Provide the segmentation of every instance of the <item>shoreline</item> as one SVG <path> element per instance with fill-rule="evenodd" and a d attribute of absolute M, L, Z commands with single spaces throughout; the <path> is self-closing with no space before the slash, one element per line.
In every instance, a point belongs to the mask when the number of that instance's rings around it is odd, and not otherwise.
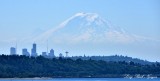
<path fill-rule="evenodd" d="M 3 79 L 15 79 L 13 80 L 18 79 L 36 79 L 34 80 L 38 79 L 42 79 L 40 80 L 47 79 L 54 79 L 52 78 L 43 78 L 38 77 L 34 78 L 0 78 L 0 80 Z"/>
<path fill-rule="evenodd" d="M 16 80 L 20 79 L 29 80 L 29 79 L 36 80 L 42 80 L 55 79 L 68 79 L 72 78 L 75 79 L 82 78 L 80 79 L 87 78 L 109 78 L 107 79 L 112 78 L 112 79 L 115 78 L 114 79 L 118 78 L 131 79 L 131 78 L 119 77 L 71 77 L 69 78 L 68 76 L 68 78 L 64 77 L 59 78 L 61 77 L 51 78 L 44 78 L 46 77 L 42 78 L 37 77 L 35 78 L 0 78 L 1 81 L 2 79 L 5 80 L 3 79 L 9 80 L 7 79 Z M 157 79 L 155 78 L 134 78 L 136 77 L 132 78 L 132 79 Z M 156 78 L 160 78 L 160 77 L 158 77 Z"/>

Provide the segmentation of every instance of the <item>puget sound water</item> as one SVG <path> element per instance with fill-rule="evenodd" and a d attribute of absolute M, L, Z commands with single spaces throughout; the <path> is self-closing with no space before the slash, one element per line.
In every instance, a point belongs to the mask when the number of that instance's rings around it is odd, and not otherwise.
<path fill-rule="evenodd" d="M 145 78 L 131 78 L 133 79 L 125 78 L 55 78 L 51 79 L 0 79 L 0 81 L 160 81 L 160 78 L 149 79 Z"/>

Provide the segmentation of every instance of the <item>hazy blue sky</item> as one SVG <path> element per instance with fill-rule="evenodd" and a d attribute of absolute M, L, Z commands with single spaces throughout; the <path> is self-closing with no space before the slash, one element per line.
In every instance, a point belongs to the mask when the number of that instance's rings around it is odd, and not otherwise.
<path fill-rule="evenodd" d="M 14 41 L 21 38 L 26 37 L 30 35 L 39 33 L 48 30 L 57 26 L 62 22 L 75 14 L 79 12 L 85 12 L 96 13 L 100 15 L 102 17 L 111 22 L 115 25 L 124 29 L 129 33 L 132 33 L 138 35 L 152 38 L 158 40 L 160 39 L 160 0 L 0 0 L 0 52 L 5 53 L 9 53 L 9 48 L 14 45 Z M 141 58 L 143 59 L 147 59 L 153 61 L 160 59 L 160 52 L 158 48 L 157 48 L 156 52 L 153 50 L 156 54 L 152 54 L 157 57 L 153 57 L 149 58 L 153 55 L 147 55 L 143 54 L 140 56 L 128 53 L 124 54 L 129 56 L 138 57 L 145 56 Z M 156 42 L 155 44 L 160 45 L 158 41 L 158 44 Z M 109 51 L 110 55 L 113 53 Z M 25 45 L 23 45 L 27 47 L 29 46 Z M 159 46 L 155 46 L 153 47 L 157 47 Z M 145 51 L 146 49 L 142 50 Z M 56 46 L 53 47 L 56 48 Z M 30 47 L 31 49 L 31 44 Z"/>

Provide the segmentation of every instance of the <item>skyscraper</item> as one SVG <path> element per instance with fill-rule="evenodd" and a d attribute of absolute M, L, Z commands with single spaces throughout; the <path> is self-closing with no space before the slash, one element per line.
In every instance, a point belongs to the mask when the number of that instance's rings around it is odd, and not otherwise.
<path fill-rule="evenodd" d="M 30 56 L 30 55 L 26 48 L 25 48 L 23 49 L 22 50 L 22 54 L 26 56 Z"/>
<path fill-rule="evenodd" d="M 16 55 L 16 48 L 15 47 L 11 47 L 10 50 L 10 55 Z"/>
<path fill-rule="evenodd" d="M 51 58 L 55 57 L 54 52 L 54 51 L 55 50 L 51 49 L 49 54 L 49 58 Z"/>
<path fill-rule="evenodd" d="M 59 57 L 61 57 L 62 59 L 63 55 L 62 52 L 61 54 L 60 52 Z"/>
<path fill-rule="evenodd" d="M 37 55 L 36 49 L 36 45 L 37 44 L 33 43 L 33 48 L 31 50 L 31 56 L 36 57 Z"/>
<path fill-rule="evenodd" d="M 47 58 L 47 52 L 42 52 L 42 56 Z"/>

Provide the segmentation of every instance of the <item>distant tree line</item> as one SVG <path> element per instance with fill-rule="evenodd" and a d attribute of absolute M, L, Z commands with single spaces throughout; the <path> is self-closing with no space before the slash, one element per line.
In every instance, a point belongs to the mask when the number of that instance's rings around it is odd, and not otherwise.
<path fill-rule="evenodd" d="M 120 61 L 124 61 L 129 63 L 129 62 L 133 61 L 132 62 L 141 64 L 146 65 L 146 64 L 150 65 L 155 62 L 150 62 L 146 60 L 142 60 L 137 58 L 134 58 L 126 56 L 119 55 L 105 56 L 87 56 L 83 55 L 85 56 L 74 56 L 70 57 L 70 58 L 75 60 L 81 58 L 83 60 L 87 60 L 91 58 L 93 60 L 102 60 L 107 62 L 112 61 L 116 62 Z"/>
<path fill-rule="evenodd" d="M 132 74 L 130 75 L 139 74 L 151 74 L 155 75 L 159 77 L 160 73 L 160 63 L 158 63 L 158 62 L 151 65 L 143 65 L 138 63 L 121 61 L 116 62 L 112 61 L 108 62 L 100 60 L 94 60 L 90 59 L 86 60 L 82 60 L 81 58 L 74 60 L 73 60 L 69 58 L 61 58 L 63 57 L 57 58 L 53 58 L 51 59 L 45 58 L 42 56 L 35 57 L 31 57 L 20 55 L 22 56 L 14 55 L 0 55 L 0 78 L 13 78 L 17 77 L 22 78 L 44 77 L 86 77 L 124 77 L 125 74 Z"/>

